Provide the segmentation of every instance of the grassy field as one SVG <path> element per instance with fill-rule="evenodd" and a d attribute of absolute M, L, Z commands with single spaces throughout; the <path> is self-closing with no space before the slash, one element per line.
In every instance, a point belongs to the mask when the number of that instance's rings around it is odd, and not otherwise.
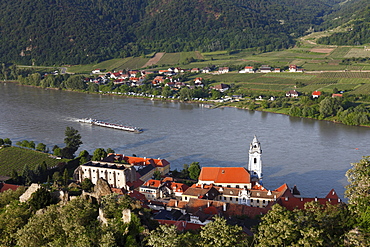
<path fill-rule="evenodd" d="M 158 63 L 158 65 L 169 64 L 179 64 L 180 58 L 180 53 L 166 53 L 160 60 Z"/>
<path fill-rule="evenodd" d="M 363 46 L 358 48 L 351 48 L 349 51 L 344 57 L 348 58 L 357 57 L 370 57 L 370 51 L 366 51 Z"/>
<path fill-rule="evenodd" d="M 68 160 L 50 158 L 48 154 L 39 152 L 18 147 L 8 147 L 0 149 L 0 175 L 6 176 L 10 175 L 12 170 L 15 169 L 19 174 L 23 169 L 26 163 L 30 169 L 34 169 L 38 164 L 42 164 L 44 160 L 48 167 L 53 167 L 57 165 L 62 162 L 67 162 Z"/>

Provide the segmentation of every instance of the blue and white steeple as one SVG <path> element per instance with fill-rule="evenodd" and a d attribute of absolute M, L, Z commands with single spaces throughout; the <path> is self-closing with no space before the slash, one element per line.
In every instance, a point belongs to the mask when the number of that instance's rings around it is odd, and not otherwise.
<path fill-rule="evenodd" d="M 262 171 L 262 161 L 261 157 L 262 151 L 260 143 L 255 135 L 253 139 L 252 143 L 250 143 L 249 156 L 249 160 L 248 169 L 250 173 L 252 181 L 256 181 L 261 184 L 262 184 L 262 180 L 263 176 Z"/>

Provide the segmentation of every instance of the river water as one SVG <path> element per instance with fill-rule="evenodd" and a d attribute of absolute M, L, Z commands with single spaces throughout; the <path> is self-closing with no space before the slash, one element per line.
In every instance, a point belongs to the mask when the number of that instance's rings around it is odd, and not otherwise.
<path fill-rule="evenodd" d="M 304 197 L 324 197 L 333 187 L 343 199 L 346 182 L 345 172 L 351 167 L 350 163 L 359 161 L 361 157 L 370 154 L 370 128 L 348 126 L 328 122 L 291 117 L 283 115 L 230 108 L 210 109 L 200 104 L 154 101 L 146 99 L 136 99 L 113 96 L 95 95 L 20 86 L 10 83 L 0 83 L 0 138 L 10 138 L 14 145 L 17 141 L 26 140 L 44 143 L 51 149 L 54 144 L 63 147 L 64 132 L 67 126 L 77 129 L 82 137 L 83 144 L 79 150 L 87 150 L 91 155 L 96 148 L 112 148 L 117 153 L 155 158 L 166 158 L 171 164 L 171 168 L 181 170 L 183 165 L 199 161 L 201 166 L 246 166 L 248 162 L 248 153 L 249 145 L 255 134 L 261 143 L 264 179 L 264 186 L 269 189 L 274 189 L 286 182 L 291 187 L 296 184 Z M 89 117 L 109 122 L 125 124 L 143 128 L 145 132 L 138 134 L 79 123 L 77 119 Z"/>

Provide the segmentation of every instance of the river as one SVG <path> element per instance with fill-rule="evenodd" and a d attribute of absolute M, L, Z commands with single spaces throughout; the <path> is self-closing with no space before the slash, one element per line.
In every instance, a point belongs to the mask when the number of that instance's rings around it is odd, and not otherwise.
<path fill-rule="evenodd" d="M 154 101 L 146 99 L 139 99 L 51 90 L 21 86 L 11 83 L 0 83 L 0 138 L 10 138 L 14 144 L 18 141 L 26 140 L 44 143 L 51 149 L 54 144 L 63 147 L 64 132 L 67 126 L 77 129 L 81 135 L 83 143 L 78 151 L 85 150 L 92 154 L 96 148 L 112 148 L 117 153 L 167 159 L 171 164 L 171 168 L 181 170 L 183 165 L 199 161 L 201 166 L 247 166 L 249 145 L 255 134 L 261 143 L 264 179 L 264 186 L 269 189 L 274 189 L 286 182 L 291 187 L 296 185 L 304 197 L 324 197 L 333 187 L 344 200 L 344 187 L 347 183 L 345 172 L 351 167 L 350 163 L 359 161 L 364 156 L 370 154 L 370 128 L 347 126 L 330 122 L 299 118 L 263 112 L 254 112 L 233 108 L 209 109 L 200 104 Z M 144 128 L 144 133 L 138 134 L 80 123 L 76 120 L 87 117 Z"/>

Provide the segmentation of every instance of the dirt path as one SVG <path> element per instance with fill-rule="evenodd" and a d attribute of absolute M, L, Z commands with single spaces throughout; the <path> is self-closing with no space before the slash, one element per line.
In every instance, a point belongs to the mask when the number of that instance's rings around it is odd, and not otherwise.
<path fill-rule="evenodd" d="M 165 53 L 163 52 L 158 52 L 160 53 L 156 53 L 154 57 L 149 60 L 146 64 L 142 66 L 142 68 L 157 64 L 161 58 L 162 58 Z"/>

